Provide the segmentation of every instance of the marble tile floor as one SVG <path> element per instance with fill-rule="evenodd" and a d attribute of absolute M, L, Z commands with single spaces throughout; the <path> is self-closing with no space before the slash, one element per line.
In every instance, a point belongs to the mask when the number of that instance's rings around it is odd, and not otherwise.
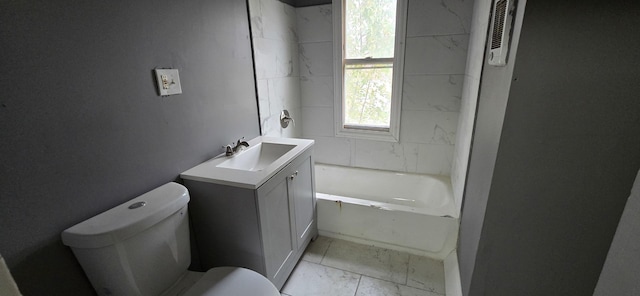
<path fill-rule="evenodd" d="M 391 250 L 320 236 L 316 241 L 312 241 L 281 291 L 283 296 L 410 296 L 445 296 L 444 269 L 442 261 Z"/>

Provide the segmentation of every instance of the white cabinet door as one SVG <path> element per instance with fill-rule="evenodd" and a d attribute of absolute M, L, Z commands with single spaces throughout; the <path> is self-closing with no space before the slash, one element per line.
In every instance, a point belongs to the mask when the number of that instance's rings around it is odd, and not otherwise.
<path fill-rule="evenodd" d="M 295 218 L 295 231 L 297 243 L 298 246 L 302 246 L 304 242 L 312 232 L 312 227 L 315 216 L 315 204 L 312 173 L 313 169 L 311 158 L 307 158 L 300 166 L 296 168 L 294 173 L 289 178 L 290 192 L 292 201 L 294 206 Z"/>
<path fill-rule="evenodd" d="M 288 196 L 286 179 L 281 179 L 278 183 L 265 194 L 258 197 L 259 201 L 260 216 L 264 248 L 264 255 L 267 277 L 272 280 L 276 278 L 287 264 L 289 260 L 293 260 L 292 256 L 296 247 L 296 243 L 291 236 L 292 230 L 292 226 L 290 214 L 290 201 Z"/>

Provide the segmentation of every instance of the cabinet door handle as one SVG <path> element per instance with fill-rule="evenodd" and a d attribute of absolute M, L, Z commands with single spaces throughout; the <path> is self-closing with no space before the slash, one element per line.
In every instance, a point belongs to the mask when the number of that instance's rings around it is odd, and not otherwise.
<path fill-rule="evenodd" d="M 296 172 L 290 176 L 291 181 L 292 180 L 298 175 L 298 171 L 294 171 Z"/>

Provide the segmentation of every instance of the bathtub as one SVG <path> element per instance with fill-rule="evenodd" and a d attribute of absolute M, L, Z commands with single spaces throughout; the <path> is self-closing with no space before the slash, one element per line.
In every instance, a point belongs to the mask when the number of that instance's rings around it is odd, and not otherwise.
<path fill-rule="evenodd" d="M 443 259 L 455 248 L 458 230 L 458 215 L 454 202 L 449 178 L 444 176 L 412 174 L 319 164 L 315 164 L 315 176 L 319 234 L 325 236 L 343 239 L 439 259 Z"/>

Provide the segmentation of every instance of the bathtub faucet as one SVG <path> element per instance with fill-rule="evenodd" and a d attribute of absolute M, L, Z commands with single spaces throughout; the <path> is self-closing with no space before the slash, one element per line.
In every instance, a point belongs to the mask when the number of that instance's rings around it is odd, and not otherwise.
<path fill-rule="evenodd" d="M 231 156 L 235 154 L 240 152 L 249 146 L 248 142 L 245 141 L 243 136 L 241 139 L 240 138 L 234 146 L 233 142 L 231 145 L 224 146 L 222 147 L 226 149 L 225 155 L 227 156 Z"/>

